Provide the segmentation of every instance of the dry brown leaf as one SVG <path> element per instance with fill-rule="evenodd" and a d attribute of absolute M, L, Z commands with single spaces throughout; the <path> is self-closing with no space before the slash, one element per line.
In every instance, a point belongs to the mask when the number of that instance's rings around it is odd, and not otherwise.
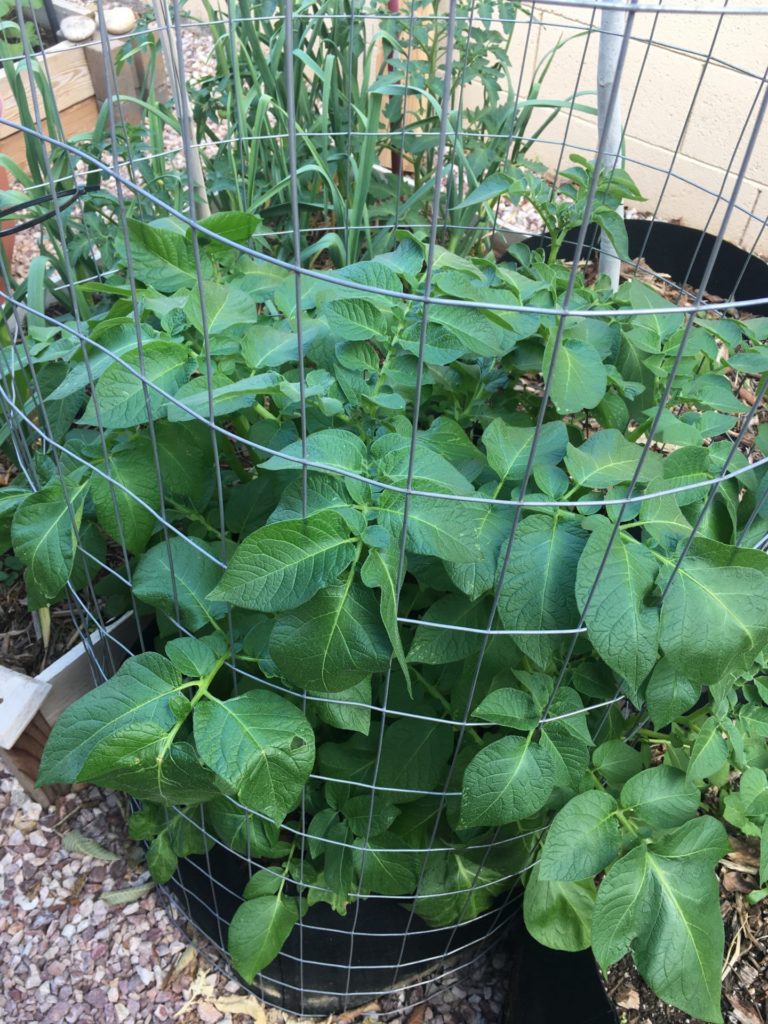
<path fill-rule="evenodd" d="M 202 1001 L 211 1001 L 215 993 L 216 985 L 216 975 L 204 969 L 200 969 L 192 981 L 189 992 L 189 997 L 175 1015 L 178 1019 L 196 1004 Z"/>
<path fill-rule="evenodd" d="M 111 890 L 101 894 L 100 899 L 109 905 L 118 906 L 133 903 L 143 898 L 155 888 L 155 882 L 148 882 L 138 885 L 123 889 Z"/>
<path fill-rule="evenodd" d="M 351 1024 L 361 1016 L 369 1011 L 374 1012 L 378 1011 L 379 1005 L 376 1000 L 363 1006 L 340 1014 L 334 1017 L 330 1018 L 335 1024 Z"/>
<path fill-rule="evenodd" d="M 407 1024 L 423 1024 L 426 1008 L 425 1004 L 421 1004 L 416 1006 L 410 1015 L 407 1020 Z"/>
<path fill-rule="evenodd" d="M 759 870 L 758 864 L 753 864 L 747 860 L 738 860 L 730 859 L 723 859 L 718 863 L 727 870 L 732 870 L 747 874 L 752 874 L 757 875 Z"/>
<path fill-rule="evenodd" d="M 721 879 L 724 889 L 729 892 L 733 892 L 748 893 L 754 888 L 741 873 L 729 870 L 724 872 Z"/>
<path fill-rule="evenodd" d="M 756 1008 L 745 1003 L 734 994 L 728 994 L 727 997 L 731 1005 L 733 1013 L 740 1024 L 765 1024 L 764 1020 L 760 1012 Z"/>
<path fill-rule="evenodd" d="M 76 828 L 65 833 L 62 842 L 63 848 L 69 852 L 91 857 L 102 861 L 113 862 L 119 859 L 118 855 L 106 849 L 91 838 L 84 835 Z"/>
<path fill-rule="evenodd" d="M 187 945 L 181 952 L 169 971 L 162 986 L 167 987 L 188 970 L 195 962 L 197 958 L 197 951 L 193 945 Z"/>
<path fill-rule="evenodd" d="M 222 1013 L 241 1014 L 248 1016 L 257 1024 L 267 1024 L 265 1009 L 261 1002 L 254 996 L 231 995 L 219 997 L 212 1000 L 213 1006 Z"/>
<path fill-rule="evenodd" d="M 631 1010 L 639 1010 L 640 1006 L 640 1000 L 639 993 L 632 985 L 628 984 L 619 989 L 614 1000 L 618 1006 L 624 1009 Z"/>

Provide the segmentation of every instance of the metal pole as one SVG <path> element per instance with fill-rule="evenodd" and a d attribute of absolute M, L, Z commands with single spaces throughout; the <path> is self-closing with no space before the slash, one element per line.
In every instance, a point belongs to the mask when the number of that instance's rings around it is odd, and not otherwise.
<path fill-rule="evenodd" d="M 617 0 L 615 7 L 606 7 L 602 9 L 598 62 L 597 86 L 598 126 L 599 137 L 603 142 L 603 155 L 601 163 L 596 169 L 597 174 L 601 168 L 610 174 L 619 162 L 622 136 L 622 124 L 620 95 L 616 96 L 611 108 L 611 95 L 616 78 L 620 74 L 619 59 L 626 16 L 623 0 Z M 603 231 L 600 243 L 599 272 L 609 276 L 613 290 L 618 289 L 621 262 L 609 238 Z M 623 213 L 621 206 L 618 212 Z"/>

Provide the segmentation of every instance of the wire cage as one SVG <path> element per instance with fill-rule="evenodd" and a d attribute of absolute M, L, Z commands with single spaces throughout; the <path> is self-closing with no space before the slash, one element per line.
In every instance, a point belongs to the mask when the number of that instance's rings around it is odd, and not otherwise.
<path fill-rule="evenodd" d="M 159 788 L 132 782 L 129 762 L 86 776 L 134 794 L 134 835 L 148 843 L 150 866 L 176 906 L 224 952 L 238 908 L 278 894 L 293 902 L 273 957 L 254 971 L 253 988 L 270 1004 L 318 1017 L 402 989 L 407 1001 L 478 959 L 514 919 L 557 793 L 578 790 L 590 749 L 606 740 L 630 741 L 649 719 L 646 679 L 674 649 L 647 638 L 683 566 L 726 544 L 746 551 L 768 543 L 764 398 L 768 171 L 764 131 L 768 42 L 765 5 L 486 0 L 151 3 L 127 35 L 109 36 L 103 16 L 82 45 L 106 84 L 89 129 L 70 136 L 60 115 L 50 50 L 34 48 L 42 11 L 15 3 L 20 36 L 3 60 L 8 91 L 1 138 L 20 131 L 1 234 L 35 229 L 39 247 L 26 269 L 3 257 L 2 445 L 22 474 L 1 493 L 35 608 L 65 597 L 85 639 L 119 615 L 133 615 L 142 670 L 113 665 L 126 691 L 151 685 L 141 673 L 201 679 L 193 732 L 169 697 L 176 762 Z M 664 574 L 633 581 L 635 648 L 616 651 L 593 623 L 622 585 L 615 556 L 632 543 L 663 552 Z M 248 568 L 249 537 L 277 528 L 297 558 L 314 558 L 310 580 L 296 570 L 281 604 L 268 557 Z M 499 813 L 528 735 L 560 762 L 534 763 L 519 808 Z M 713 663 L 705 637 L 681 700 L 695 703 Z M 248 721 L 236 736 L 221 709 L 240 699 Z M 490 743 L 507 743 L 501 769 L 477 762 Z M 270 757 L 247 766 L 250 733 Z M 584 660 L 587 640 L 599 650 L 599 664 Z"/>

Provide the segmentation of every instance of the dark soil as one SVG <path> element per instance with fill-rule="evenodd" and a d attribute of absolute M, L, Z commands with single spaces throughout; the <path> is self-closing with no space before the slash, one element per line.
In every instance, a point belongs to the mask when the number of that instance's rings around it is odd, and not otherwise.
<path fill-rule="evenodd" d="M 758 844 L 753 840 L 731 837 L 732 852 L 718 867 L 721 883 L 721 906 L 726 930 L 726 951 L 723 983 L 722 1012 L 726 1024 L 766 1024 L 768 1020 L 768 898 L 750 907 L 745 896 L 757 887 Z M 610 969 L 606 986 L 616 1005 L 621 1024 L 700 1024 L 697 1020 L 661 1002 L 642 980 L 628 956 Z"/>

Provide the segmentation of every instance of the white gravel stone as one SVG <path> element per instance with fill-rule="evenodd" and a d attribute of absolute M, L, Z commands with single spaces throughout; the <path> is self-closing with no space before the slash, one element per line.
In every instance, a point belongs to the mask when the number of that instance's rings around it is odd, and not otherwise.
<path fill-rule="evenodd" d="M 108 33 L 116 35 L 120 35 L 130 33 L 135 28 L 137 20 L 135 13 L 130 7 L 124 6 L 116 6 L 105 10 L 102 15 L 103 22 Z"/>
<path fill-rule="evenodd" d="M 94 34 L 96 30 L 96 23 L 92 18 L 79 15 L 71 15 L 60 20 L 59 27 L 60 33 L 64 40 L 74 43 L 83 42 L 91 38 Z"/>

